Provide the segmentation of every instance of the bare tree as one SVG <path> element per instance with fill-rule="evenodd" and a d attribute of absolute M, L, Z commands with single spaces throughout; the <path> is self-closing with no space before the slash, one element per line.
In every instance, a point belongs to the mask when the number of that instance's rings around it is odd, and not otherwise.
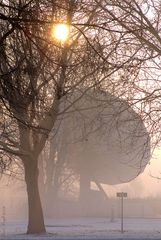
<path fill-rule="evenodd" d="M 0 14 L 1 33 L 0 40 L 0 55 L 1 59 L 0 66 L 1 89 L 0 90 L 2 115 L 1 126 L 1 133 L 0 146 L 2 158 L 1 162 L 2 168 L 12 160 L 11 156 L 19 157 L 23 163 L 27 188 L 29 208 L 29 214 L 28 233 L 36 233 L 45 232 L 44 222 L 38 186 L 38 158 L 44 147 L 51 131 L 55 134 L 59 131 L 59 123 L 66 117 L 65 113 L 70 111 L 76 102 L 90 91 L 97 89 L 109 92 L 128 99 L 128 92 L 131 97 L 132 93 L 128 89 L 132 82 L 139 74 L 140 67 L 149 57 L 154 56 L 141 51 L 142 45 L 133 38 L 133 33 L 126 29 L 125 32 L 120 22 L 116 25 L 113 16 L 108 19 L 110 13 L 106 10 L 104 6 L 107 2 L 67 0 L 67 1 L 27 1 L 9 1 L 9 3 L 0 2 L 1 9 Z M 61 43 L 52 38 L 51 34 L 52 26 L 58 22 L 65 22 L 69 24 L 70 28 L 70 36 L 67 42 Z"/>
<path fill-rule="evenodd" d="M 140 0 L 112 1 L 114 0 L 108 1 L 104 0 L 100 1 L 94 1 L 100 6 L 101 10 L 100 10 L 104 16 L 104 21 L 112 21 L 118 31 L 122 34 L 127 34 L 131 40 L 130 46 L 137 45 L 140 50 L 140 54 L 136 58 L 140 63 L 139 73 L 136 78 L 123 79 L 124 85 L 128 87 L 127 94 L 125 98 L 130 102 L 139 113 L 148 128 L 150 133 L 153 140 L 154 147 L 160 143 L 161 136 L 160 125 L 160 113 L 161 107 L 160 103 L 161 85 L 160 83 L 161 81 L 160 77 L 161 73 L 160 63 L 161 51 L 161 37 L 160 33 L 161 23 L 161 16 L 160 11 L 161 5 L 160 1 L 152 0 L 148 0 L 144 1 Z M 132 72 L 129 68 L 129 74 Z"/>

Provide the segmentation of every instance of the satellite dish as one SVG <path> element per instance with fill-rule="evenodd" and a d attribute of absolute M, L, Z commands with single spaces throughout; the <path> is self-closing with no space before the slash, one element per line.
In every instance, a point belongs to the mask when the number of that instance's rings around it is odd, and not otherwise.
<path fill-rule="evenodd" d="M 77 173 L 82 174 L 86 173 L 91 179 L 97 179 L 100 183 L 107 184 L 117 184 L 130 181 L 144 171 L 145 168 L 150 158 L 150 137 L 140 116 L 131 108 L 127 102 L 106 92 L 94 92 L 94 91 L 87 94 L 82 94 L 80 93 L 70 98 L 64 104 L 64 109 L 74 102 L 64 116 L 63 120 L 61 120 L 59 135 L 58 137 L 63 139 L 64 145 L 67 149 L 65 157 L 67 166 L 73 169 Z M 63 111 L 63 107 L 61 107 L 61 111 Z"/>

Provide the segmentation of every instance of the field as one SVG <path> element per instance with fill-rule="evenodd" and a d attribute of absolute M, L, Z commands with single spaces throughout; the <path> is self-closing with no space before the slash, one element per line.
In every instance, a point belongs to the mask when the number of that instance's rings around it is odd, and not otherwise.
<path fill-rule="evenodd" d="M 57 239 L 55 240 L 62 239 L 98 239 L 96 240 L 103 239 L 111 239 L 119 240 L 128 239 L 132 240 L 137 239 L 143 240 L 150 239 L 148 240 L 161 239 L 161 218 L 156 219 L 152 218 L 147 219 L 129 218 L 124 219 L 124 233 L 121 233 L 121 228 L 120 219 L 116 219 L 96 218 L 79 218 L 75 219 L 71 218 L 69 219 L 48 219 L 45 221 L 48 234 L 44 235 L 25 235 L 26 228 L 26 224 L 27 225 L 25 221 L 6 221 L 5 225 L 1 224 L 0 233 L 0 239 L 10 240 L 10 239 L 14 240 L 18 240 L 22 239 L 23 240 L 27 239 L 32 240 L 44 240 L 48 239 L 52 240 Z"/>

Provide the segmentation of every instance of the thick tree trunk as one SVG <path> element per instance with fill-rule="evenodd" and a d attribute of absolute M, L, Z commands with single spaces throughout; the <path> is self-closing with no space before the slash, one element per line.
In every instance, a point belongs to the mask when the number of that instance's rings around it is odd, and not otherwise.
<path fill-rule="evenodd" d="M 30 161 L 24 164 L 25 170 L 25 179 L 27 188 L 28 202 L 28 219 L 29 217 L 27 233 L 29 234 L 38 233 L 44 233 L 46 232 L 45 228 L 44 221 L 43 213 L 41 204 L 39 191 L 38 186 L 38 165 L 37 161 Z"/>

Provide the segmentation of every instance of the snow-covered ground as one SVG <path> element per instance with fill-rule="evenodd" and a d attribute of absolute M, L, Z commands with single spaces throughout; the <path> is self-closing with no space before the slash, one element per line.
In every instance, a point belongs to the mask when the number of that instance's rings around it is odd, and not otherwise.
<path fill-rule="evenodd" d="M 13 239 L 18 240 L 23 239 L 23 240 L 27 239 L 31 240 L 32 239 L 36 240 L 71 239 L 112 239 L 122 240 L 125 239 L 139 239 L 143 240 L 150 239 L 148 240 L 161 239 L 161 219 L 141 219 L 133 218 L 124 219 L 124 233 L 120 233 L 120 219 L 114 219 L 112 222 L 110 219 L 102 218 L 81 218 L 73 219 L 69 219 L 51 219 L 46 220 L 46 226 L 48 234 L 44 235 L 28 235 L 24 234 L 26 230 L 26 223 L 17 221 L 7 222 L 5 226 L 1 225 L 0 228 L 0 239 Z"/>

